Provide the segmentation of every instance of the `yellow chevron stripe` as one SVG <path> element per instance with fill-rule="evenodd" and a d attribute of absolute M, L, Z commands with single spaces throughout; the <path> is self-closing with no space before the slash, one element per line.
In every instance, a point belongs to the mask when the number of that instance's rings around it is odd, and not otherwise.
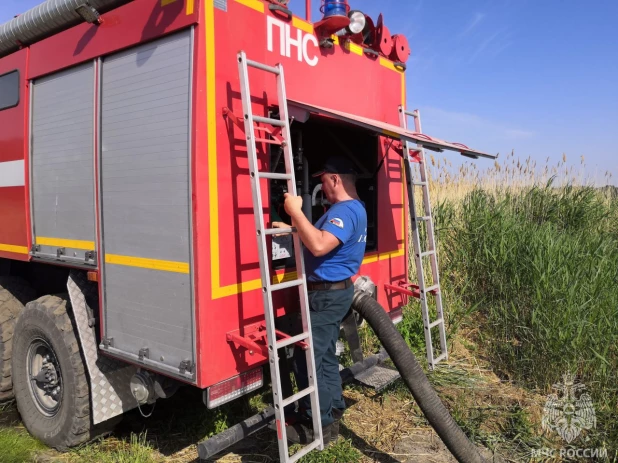
<path fill-rule="evenodd" d="M 40 237 L 36 237 L 35 244 L 45 246 L 49 246 L 61 248 L 63 247 L 67 248 L 85 250 L 95 250 L 95 243 L 91 241 L 74 240 L 57 238 Z"/>
<path fill-rule="evenodd" d="M 382 57 L 381 56 L 379 60 L 381 65 L 389 69 L 393 70 L 397 72 L 403 73 L 403 70 L 396 67 L 395 66 L 391 61 L 385 58 Z"/>
<path fill-rule="evenodd" d="M 120 265 L 155 270 L 188 274 L 190 273 L 190 267 L 189 263 L 170 261 L 152 259 L 137 257 L 126 256 L 111 254 L 105 254 L 105 262 L 109 264 Z"/>
<path fill-rule="evenodd" d="M 15 253 L 22 254 L 28 254 L 29 252 L 27 247 L 23 246 L 12 245 L 4 244 L 0 244 L 0 251 Z"/>
<path fill-rule="evenodd" d="M 307 33 L 312 34 L 314 33 L 314 28 L 312 24 L 305 21 L 299 18 L 294 16 L 292 19 L 292 25 L 297 28 Z"/>
<path fill-rule="evenodd" d="M 345 48 L 351 52 L 360 56 L 364 55 L 363 54 L 363 48 L 359 45 L 355 43 L 348 40 L 345 44 Z"/>
<path fill-rule="evenodd" d="M 235 0 L 239 3 L 246 6 L 251 8 L 259 12 L 264 13 L 264 5 L 261 1 L 257 0 Z"/>

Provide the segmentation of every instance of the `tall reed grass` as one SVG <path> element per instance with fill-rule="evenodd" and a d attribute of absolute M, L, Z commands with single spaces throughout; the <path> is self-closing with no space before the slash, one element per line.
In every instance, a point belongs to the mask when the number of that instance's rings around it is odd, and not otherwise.
<path fill-rule="evenodd" d="M 446 163 L 433 161 L 431 186 L 438 237 L 443 291 L 450 297 L 461 298 L 461 307 L 475 307 L 464 322 L 475 329 L 476 336 L 490 362 L 503 377 L 547 393 L 566 371 L 578 374 L 591 393 L 596 407 L 598 424 L 594 437 L 597 442 L 618 444 L 618 196 L 613 188 L 603 190 L 579 184 L 581 177 L 565 166 L 566 158 L 557 166 L 549 166 L 539 169 L 531 159 L 521 162 L 511 155 L 502 163 L 482 171 L 472 165 L 465 165 L 454 175 Z M 606 175 L 609 184 L 612 175 Z"/>

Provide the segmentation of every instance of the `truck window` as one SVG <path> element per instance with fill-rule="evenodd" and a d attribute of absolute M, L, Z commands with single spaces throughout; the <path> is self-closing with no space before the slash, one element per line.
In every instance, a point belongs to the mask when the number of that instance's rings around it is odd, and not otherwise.
<path fill-rule="evenodd" d="M 6 109 L 14 107 L 19 104 L 19 72 L 15 70 L 0 76 L 0 111 Z"/>

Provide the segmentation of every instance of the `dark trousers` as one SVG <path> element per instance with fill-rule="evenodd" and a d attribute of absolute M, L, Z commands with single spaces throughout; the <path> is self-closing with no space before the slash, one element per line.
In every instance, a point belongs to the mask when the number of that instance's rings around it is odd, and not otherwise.
<path fill-rule="evenodd" d="M 354 287 L 340 290 L 330 290 L 310 291 L 308 294 L 310 309 L 311 324 L 320 410 L 322 425 L 326 426 L 334 421 L 332 413 L 332 408 L 345 409 L 345 404 L 342 394 L 342 385 L 339 370 L 339 361 L 336 355 L 336 342 L 339 336 L 341 322 L 350 309 L 354 292 Z M 297 348 L 295 352 L 294 370 L 299 389 L 308 388 L 308 383 L 305 352 Z M 300 412 L 311 419 L 310 397 L 305 397 L 300 402 Z"/>

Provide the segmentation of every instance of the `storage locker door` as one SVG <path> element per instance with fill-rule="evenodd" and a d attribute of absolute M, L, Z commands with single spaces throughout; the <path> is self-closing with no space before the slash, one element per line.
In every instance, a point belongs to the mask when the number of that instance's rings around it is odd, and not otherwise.
<path fill-rule="evenodd" d="M 102 73 L 101 166 L 105 302 L 105 336 L 110 352 L 141 360 L 150 367 L 185 377 L 191 375 L 181 365 L 191 371 L 194 360 L 194 328 L 191 264 L 190 139 L 191 32 L 187 31 L 113 55 L 103 60 Z"/>
<path fill-rule="evenodd" d="M 54 74 L 34 81 L 32 93 L 31 158 L 32 211 L 35 248 L 32 253 L 38 257 L 51 258 L 95 265 L 95 233 L 93 127 L 94 123 L 94 65 L 91 63 Z"/>

